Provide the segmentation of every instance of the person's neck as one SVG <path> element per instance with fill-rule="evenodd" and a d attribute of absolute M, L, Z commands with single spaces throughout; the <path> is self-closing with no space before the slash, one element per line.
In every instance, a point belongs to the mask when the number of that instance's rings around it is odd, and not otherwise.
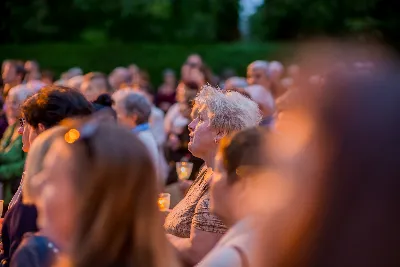
<path fill-rule="evenodd" d="M 206 155 L 203 159 L 207 168 L 212 168 L 210 169 L 214 170 L 214 164 L 216 153 L 214 150 L 213 152 L 210 152 L 207 156 Z"/>

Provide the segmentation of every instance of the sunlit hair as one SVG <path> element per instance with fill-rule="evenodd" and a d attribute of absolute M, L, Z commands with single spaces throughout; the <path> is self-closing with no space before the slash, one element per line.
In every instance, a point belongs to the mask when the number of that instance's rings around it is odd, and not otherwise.
<path fill-rule="evenodd" d="M 30 148 L 27 158 L 25 166 L 25 170 L 23 192 L 23 200 L 24 204 L 35 204 L 35 200 L 37 193 L 40 188 L 42 181 L 36 175 L 42 171 L 43 167 L 43 161 L 45 157 L 51 146 L 56 138 L 64 136 L 67 131 L 67 128 L 61 126 L 57 126 L 45 131 L 36 138 Z"/>
<path fill-rule="evenodd" d="M 211 127 L 215 129 L 217 132 L 221 132 L 227 134 L 258 125 L 261 119 L 261 115 L 258 106 L 255 102 L 235 91 L 223 91 L 210 86 L 203 86 L 202 90 L 200 91 L 195 100 L 200 110 L 204 108 L 207 109 L 210 120 Z"/>
<path fill-rule="evenodd" d="M 76 227 L 72 237 L 71 252 L 71 259 L 73 267 L 99 266 L 150 266 L 154 267 L 171 266 L 177 266 L 172 254 L 163 229 L 161 215 L 157 205 L 158 191 L 156 174 L 151 157 L 144 144 L 127 129 L 121 128 L 115 125 L 103 123 L 91 119 L 87 121 L 69 121 L 62 123 L 71 130 L 60 140 L 65 142 L 66 149 L 70 149 L 73 156 L 72 164 L 75 168 L 71 172 L 72 185 L 78 203 Z"/>

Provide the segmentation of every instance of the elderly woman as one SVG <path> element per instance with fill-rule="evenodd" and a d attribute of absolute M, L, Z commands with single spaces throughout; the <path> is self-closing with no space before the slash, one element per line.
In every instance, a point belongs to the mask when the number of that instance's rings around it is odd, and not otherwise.
<path fill-rule="evenodd" d="M 24 85 L 22 85 L 11 88 L 5 102 L 6 107 L 5 111 L 8 123 L 8 127 L 5 132 L 0 144 L 0 179 L 3 184 L 3 195 L 6 205 L 10 202 L 12 195 L 17 189 L 19 185 L 19 181 L 23 170 L 25 159 L 25 154 L 22 150 L 22 138 L 18 131 L 19 129 L 20 107 L 24 101 L 29 95 L 34 93 L 33 90 Z"/>
<path fill-rule="evenodd" d="M 198 111 L 197 115 L 189 125 L 190 135 L 190 140 L 188 147 L 191 153 L 205 161 L 205 165 L 184 198 L 170 213 L 167 217 L 164 226 L 170 241 L 176 248 L 181 259 L 188 265 L 195 265 L 212 249 L 227 229 L 220 219 L 210 213 L 209 204 L 209 183 L 213 175 L 214 161 L 219 141 L 226 135 L 250 127 L 257 126 L 261 119 L 260 112 L 256 103 L 237 92 L 224 92 L 209 86 L 205 86 L 200 92 L 195 100 Z"/>

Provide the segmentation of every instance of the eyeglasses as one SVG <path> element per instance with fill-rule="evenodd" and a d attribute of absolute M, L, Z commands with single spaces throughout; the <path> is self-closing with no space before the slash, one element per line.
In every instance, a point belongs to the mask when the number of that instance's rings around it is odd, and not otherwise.
<path fill-rule="evenodd" d="M 20 127 L 24 127 L 26 122 L 27 121 L 23 118 L 21 118 L 19 119 Z"/>

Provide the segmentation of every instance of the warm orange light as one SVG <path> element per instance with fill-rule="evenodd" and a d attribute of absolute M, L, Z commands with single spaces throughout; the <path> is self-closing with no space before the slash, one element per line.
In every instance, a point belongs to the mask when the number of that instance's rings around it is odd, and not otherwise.
<path fill-rule="evenodd" d="M 68 131 L 65 135 L 65 141 L 68 143 L 74 143 L 78 138 L 79 140 L 80 135 L 79 131 L 75 129 L 72 129 Z"/>

